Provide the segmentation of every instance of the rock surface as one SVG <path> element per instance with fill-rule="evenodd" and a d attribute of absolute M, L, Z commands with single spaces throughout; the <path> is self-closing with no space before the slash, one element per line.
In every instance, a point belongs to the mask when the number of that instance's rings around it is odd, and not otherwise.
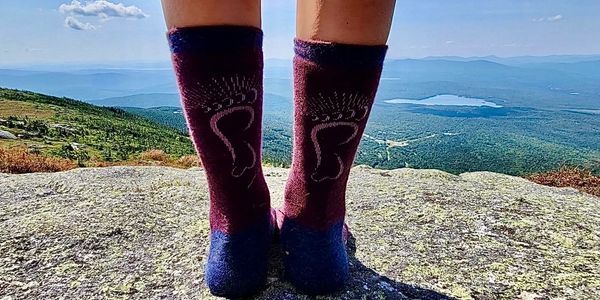
<path fill-rule="evenodd" d="M 520 178 L 486 172 L 468 173 L 456 176 L 439 171 L 406 169 L 386 171 L 356 166 L 352 171 L 348 193 L 348 222 L 353 234 L 350 244 L 352 279 L 346 291 L 317 299 L 590 299 L 600 293 L 600 199 L 569 189 L 558 189 L 537 185 Z M 0 175 L 0 299 L 212 299 L 201 279 L 208 233 L 206 183 L 201 169 L 180 170 L 161 167 L 115 167 L 94 169 L 81 169 L 51 174 Z M 268 288 L 254 298 L 261 299 L 313 299 L 296 293 L 293 288 L 280 278 L 281 268 L 278 249 L 274 244 Z M 272 194 L 274 205 L 280 205 L 287 169 L 266 168 L 265 172 Z"/>
<path fill-rule="evenodd" d="M 13 134 L 7 131 L 0 130 L 0 139 L 9 139 L 14 140 L 18 138 Z"/>

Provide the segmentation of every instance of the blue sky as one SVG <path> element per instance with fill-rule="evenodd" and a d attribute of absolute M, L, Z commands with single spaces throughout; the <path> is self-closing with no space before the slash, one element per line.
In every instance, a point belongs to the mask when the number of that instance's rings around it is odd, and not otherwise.
<path fill-rule="evenodd" d="M 596 0 L 398 0 L 390 42 L 389 58 L 457 55 L 455 56 L 481 56 L 490 55 L 505 56 L 571 54 L 600 54 L 600 1 Z M 70 0 L 3 0 L 0 12 L 0 65 L 74 63 L 109 63 L 123 61 L 168 61 L 168 51 L 164 34 L 165 28 L 159 0 L 111 0 L 113 4 L 123 3 L 119 7 L 112 5 L 88 6 L 85 0 L 75 3 Z M 263 28 L 265 32 L 265 54 L 267 58 L 291 58 L 291 41 L 294 35 L 295 2 L 291 0 L 263 0 Z"/>

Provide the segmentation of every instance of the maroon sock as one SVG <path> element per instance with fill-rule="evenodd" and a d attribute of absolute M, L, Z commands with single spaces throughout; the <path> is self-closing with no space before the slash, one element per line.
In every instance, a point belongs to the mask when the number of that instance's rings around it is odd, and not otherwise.
<path fill-rule="evenodd" d="M 327 292 L 341 288 L 348 275 L 348 261 L 342 238 L 345 210 L 345 193 L 348 176 L 374 100 L 387 47 L 340 44 L 295 40 L 294 74 L 295 78 L 294 145 L 292 166 L 285 193 L 284 214 L 281 237 L 286 255 L 284 261 L 288 278 L 298 287 L 305 291 L 313 293 Z"/>
<path fill-rule="evenodd" d="M 236 296 L 252 293 L 265 282 L 267 269 L 267 254 L 270 241 L 271 227 L 270 198 L 261 167 L 261 124 L 262 120 L 263 74 L 262 30 L 256 28 L 240 26 L 205 26 L 175 29 L 169 32 L 169 40 L 184 111 L 191 136 L 207 176 L 210 193 L 210 211 L 211 243 L 206 272 L 206 280 L 213 294 L 224 296 Z"/>

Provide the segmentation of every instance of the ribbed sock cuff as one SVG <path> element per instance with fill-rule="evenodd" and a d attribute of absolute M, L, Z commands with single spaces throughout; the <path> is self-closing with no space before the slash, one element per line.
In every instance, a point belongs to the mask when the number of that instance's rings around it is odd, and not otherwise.
<path fill-rule="evenodd" d="M 317 41 L 308 41 L 296 39 L 294 41 L 295 46 L 294 49 L 297 56 L 303 59 L 319 64 L 343 67 L 355 67 L 359 68 L 380 67 L 382 64 L 388 47 L 385 45 L 360 45 L 336 43 Z"/>
<path fill-rule="evenodd" d="M 204 26 L 192 27 L 174 28 L 167 33 L 170 48 L 172 53 L 177 54 L 195 52 L 204 52 L 241 49 L 247 50 L 248 49 L 262 50 L 263 37 L 263 33 L 261 29 L 255 27 L 247 26 L 220 25 L 218 26 Z"/>

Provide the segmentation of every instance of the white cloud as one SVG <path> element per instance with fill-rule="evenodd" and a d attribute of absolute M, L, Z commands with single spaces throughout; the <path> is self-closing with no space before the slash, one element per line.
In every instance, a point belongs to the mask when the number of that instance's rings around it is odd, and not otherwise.
<path fill-rule="evenodd" d="M 563 16 L 560 14 L 557 15 L 548 17 L 536 18 L 532 20 L 535 22 L 554 22 L 559 21 L 563 19 Z"/>
<path fill-rule="evenodd" d="M 563 16 L 559 14 L 560 15 L 553 16 L 546 19 L 549 21 L 558 21 L 563 19 Z"/>
<path fill-rule="evenodd" d="M 87 30 L 96 29 L 97 27 L 90 23 L 80 21 L 77 17 L 92 18 L 97 17 L 103 22 L 113 18 L 120 18 L 141 19 L 149 17 L 143 10 L 135 6 L 126 6 L 121 3 L 116 3 L 106 0 L 102 0 L 88 1 L 84 3 L 74 0 L 69 4 L 61 4 L 58 10 L 62 13 L 68 15 L 65 20 L 65 25 L 70 28 L 77 30 Z"/>
<path fill-rule="evenodd" d="M 70 16 L 68 16 L 65 20 L 65 26 L 66 26 L 75 30 L 92 30 L 97 28 L 93 25 L 89 23 L 85 23 L 80 21 L 74 17 Z"/>
<path fill-rule="evenodd" d="M 66 14 L 85 16 L 95 16 L 103 18 L 113 17 L 130 18 L 137 18 L 139 19 L 148 17 L 148 15 L 141 9 L 135 6 L 126 6 L 121 3 L 115 3 L 105 0 L 99 0 L 82 3 L 76 0 L 74 0 L 69 4 L 63 4 L 59 6 L 59 11 Z"/>

